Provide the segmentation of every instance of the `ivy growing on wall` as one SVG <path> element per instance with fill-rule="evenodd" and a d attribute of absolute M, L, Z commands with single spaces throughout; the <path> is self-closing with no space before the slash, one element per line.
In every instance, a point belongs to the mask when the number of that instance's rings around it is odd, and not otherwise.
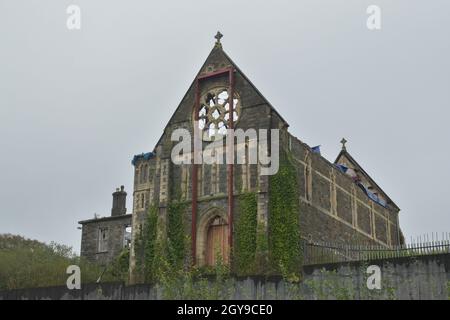
<path fill-rule="evenodd" d="M 280 164 L 278 173 L 274 175 L 270 176 L 269 205 L 269 254 L 271 264 L 275 271 L 286 273 L 298 273 L 301 265 L 301 253 L 299 223 L 299 200 L 297 176 L 296 170 L 288 153 L 284 150 L 280 150 Z"/>
<path fill-rule="evenodd" d="M 184 263 L 186 250 L 185 249 L 185 238 L 184 217 L 184 213 L 187 206 L 186 202 L 176 201 L 171 201 L 168 206 L 168 213 L 167 236 L 167 248 L 168 258 L 169 262 L 173 268 L 181 269 Z"/>
<path fill-rule="evenodd" d="M 148 282 L 153 280 L 154 276 L 154 272 L 153 272 L 156 259 L 157 226 L 158 222 L 158 209 L 156 205 L 151 205 L 148 212 L 144 225 L 141 229 L 137 235 L 135 242 L 136 264 L 137 271 L 143 276 L 144 281 Z"/>
<path fill-rule="evenodd" d="M 266 226 L 264 222 L 258 222 L 257 226 L 256 235 L 256 244 L 255 265 L 254 274 L 260 275 L 269 273 L 269 258 L 268 254 L 269 250 L 268 237 Z"/>
<path fill-rule="evenodd" d="M 145 251 L 144 255 L 145 263 L 145 270 L 146 280 L 152 280 L 153 276 L 153 269 L 156 258 L 156 246 L 157 238 L 158 216 L 158 209 L 156 205 L 150 205 L 149 211 L 146 224 L 145 225 L 145 234 L 146 236 L 144 249 Z"/>
<path fill-rule="evenodd" d="M 237 166 L 235 169 L 235 178 L 234 176 L 235 182 L 235 187 L 237 192 L 241 192 L 243 187 L 242 174 L 242 167 Z"/>
<path fill-rule="evenodd" d="M 142 246 L 143 233 L 141 229 L 140 231 L 136 233 L 136 236 L 134 240 L 135 263 L 136 268 L 134 271 L 136 278 L 141 271 L 142 273 L 143 265 L 143 256 L 142 258 L 143 252 L 143 244 Z"/>
<path fill-rule="evenodd" d="M 108 267 L 106 271 L 106 273 L 108 273 L 112 276 L 114 280 L 124 281 L 125 283 L 128 279 L 129 263 L 130 256 L 130 252 L 129 248 L 124 248 L 117 257 L 114 258 L 114 259 Z"/>
<path fill-rule="evenodd" d="M 235 236 L 234 261 L 237 275 L 246 275 L 250 274 L 254 271 L 255 263 L 255 256 L 257 248 L 257 197 L 256 193 L 244 193 L 238 197 L 239 209 L 239 215 L 237 223 L 235 225 Z"/>
<path fill-rule="evenodd" d="M 158 265 L 164 257 L 174 270 L 182 269 L 186 253 L 185 246 L 184 221 L 183 217 L 185 209 L 187 205 L 185 202 L 173 201 L 168 204 L 166 238 L 162 233 L 159 237 L 160 229 L 164 226 L 159 226 L 158 209 L 157 205 L 152 205 L 149 209 L 144 225 L 137 235 L 134 243 L 136 255 L 136 269 L 142 281 L 147 282 L 158 281 L 158 273 L 159 267 Z"/>

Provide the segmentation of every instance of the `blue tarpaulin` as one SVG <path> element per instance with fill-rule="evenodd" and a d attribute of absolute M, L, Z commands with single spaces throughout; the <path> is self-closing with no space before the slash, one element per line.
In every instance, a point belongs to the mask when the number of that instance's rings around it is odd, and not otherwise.
<path fill-rule="evenodd" d="M 387 207 L 387 202 L 381 199 L 375 194 L 366 188 L 363 184 L 359 183 L 358 184 L 359 186 L 366 194 L 371 200 L 379 204 L 384 207 Z"/>
<path fill-rule="evenodd" d="M 335 165 L 338 169 L 344 173 L 346 173 L 348 169 L 349 168 L 344 165 L 340 164 L 335 164 Z"/>
<path fill-rule="evenodd" d="M 132 165 L 134 166 L 138 160 L 148 160 L 154 157 L 154 153 L 153 152 L 149 152 L 147 153 L 143 153 L 139 155 L 135 155 L 132 160 Z"/>
<path fill-rule="evenodd" d="M 320 154 L 321 153 L 320 150 L 320 145 L 310 148 L 312 149 L 312 152 Z"/>

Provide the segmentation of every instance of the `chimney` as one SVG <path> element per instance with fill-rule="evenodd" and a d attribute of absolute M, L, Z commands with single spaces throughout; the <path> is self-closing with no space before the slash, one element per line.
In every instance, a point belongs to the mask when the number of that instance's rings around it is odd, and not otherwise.
<path fill-rule="evenodd" d="M 111 212 L 111 216 L 115 216 L 122 215 L 126 214 L 126 198 L 127 194 L 124 190 L 124 186 L 122 185 L 121 187 L 116 189 L 116 191 L 112 194 L 113 198 L 113 204 Z"/>

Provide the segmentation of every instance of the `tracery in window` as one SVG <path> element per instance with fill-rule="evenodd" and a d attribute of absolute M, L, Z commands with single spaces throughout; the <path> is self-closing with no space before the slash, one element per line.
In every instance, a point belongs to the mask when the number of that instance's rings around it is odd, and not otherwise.
<path fill-rule="evenodd" d="M 230 110 L 230 99 L 228 89 L 221 87 L 219 88 L 214 88 L 209 90 L 201 97 L 198 116 L 199 122 L 199 128 L 202 132 L 202 136 L 203 140 L 211 140 L 212 137 L 218 134 L 225 135 L 229 126 L 229 121 L 231 113 L 233 114 L 233 123 L 235 123 L 239 120 L 241 107 L 239 97 L 234 93 L 233 104 L 233 110 Z"/>

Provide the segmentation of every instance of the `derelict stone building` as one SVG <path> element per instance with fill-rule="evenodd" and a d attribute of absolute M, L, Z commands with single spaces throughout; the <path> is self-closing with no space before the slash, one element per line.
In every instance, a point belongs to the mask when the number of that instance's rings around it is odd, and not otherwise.
<path fill-rule="evenodd" d="M 113 193 L 113 204 L 111 212 L 111 216 L 100 218 L 96 216 L 92 219 L 81 221 L 78 223 L 82 225 L 81 256 L 91 261 L 104 265 L 109 263 L 122 252 L 124 248 L 131 248 L 131 233 L 132 213 L 127 214 L 126 203 L 127 194 L 124 189 L 123 185 Z"/>
<path fill-rule="evenodd" d="M 265 234 L 270 252 L 275 231 L 272 224 L 279 223 L 285 218 L 274 216 L 292 208 L 296 209 L 295 216 L 284 221 L 298 230 L 298 240 L 349 243 L 369 243 L 389 247 L 400 244 L 402 240 L 398 216 L 400 209 L 351 156 L 346 148 L 344 139 L 342 150 L 333 164 L 325 159 L 316 148 L 312 148 L 289 133 L 287 122 L 265 98 L 223 50 L 219 32 L 214 47 L 166 126 L 163 133 L 151 152 L 135 156 L 132 162 L 135 170 L 132 214 L 81 222 L 83 226 L 82 255 L 98 257 L 103 228 L 109 229 L 107 255 L 109 259 L 117 253 L 116 245 L 123 245 L 123 237 L 120 232 L 115 233 L 115 223 L 122 228 L 132 222 L 132 236 L 130 262 L 131 275 L 136 267 L 139 253 L 134 243 L 139 235 L 145 238 L 143 231 L 151 208 L 156 208 L 158 236 L 164 238 L 170 237 L 171 223 L 171 203 L 184 203 L 180 218 L 184 234 L 189 241 L 185 248 L 186 255 L 195 265 L 211 265 L 216 263 L 218 253 L 228 262 L 234 263 L 242 241 L 240 224 L 245 213 L 246 228 L 245 232 Z M 185 129 L 194 136 L 194 128 L 200 132 L 203 149 L 219 134 L 226 136 L 228 129 L 256 130 L 258 142 L 265 141 L 270 155 L 276 155 L 270 144 L 274 135 L 271 130 L 278 129 L 279 154 L 286 160 L 280 160 L 280 169 L 284 166 L 287 160 L 294 169 L 295 181 L 286 185 L 286 192 L 295 195 L 294 203 L 282 204 L 280 211 L 274 205 L 278 200 L 273 196 L 277 189 L 272 175 L 262 174 L 267 165 L 256 163 L 226 164 L 225 153 L 229 146 L 211 151 L 214 157 L 223 159 L 223 163 L 177 164 L 171 159 L 172 151 L 179 141 L 172 141 L 172 133 L 177 129 Z M 243 149 L 244 158 L 248 160 L 252 147 L 250 140 L 233 141 L 234 154 Z M 242 195 L 254 195 L 253 207 L 242 202 Z M 256 237 L 246 237 L 245 241 L 253 241 Z"/>

